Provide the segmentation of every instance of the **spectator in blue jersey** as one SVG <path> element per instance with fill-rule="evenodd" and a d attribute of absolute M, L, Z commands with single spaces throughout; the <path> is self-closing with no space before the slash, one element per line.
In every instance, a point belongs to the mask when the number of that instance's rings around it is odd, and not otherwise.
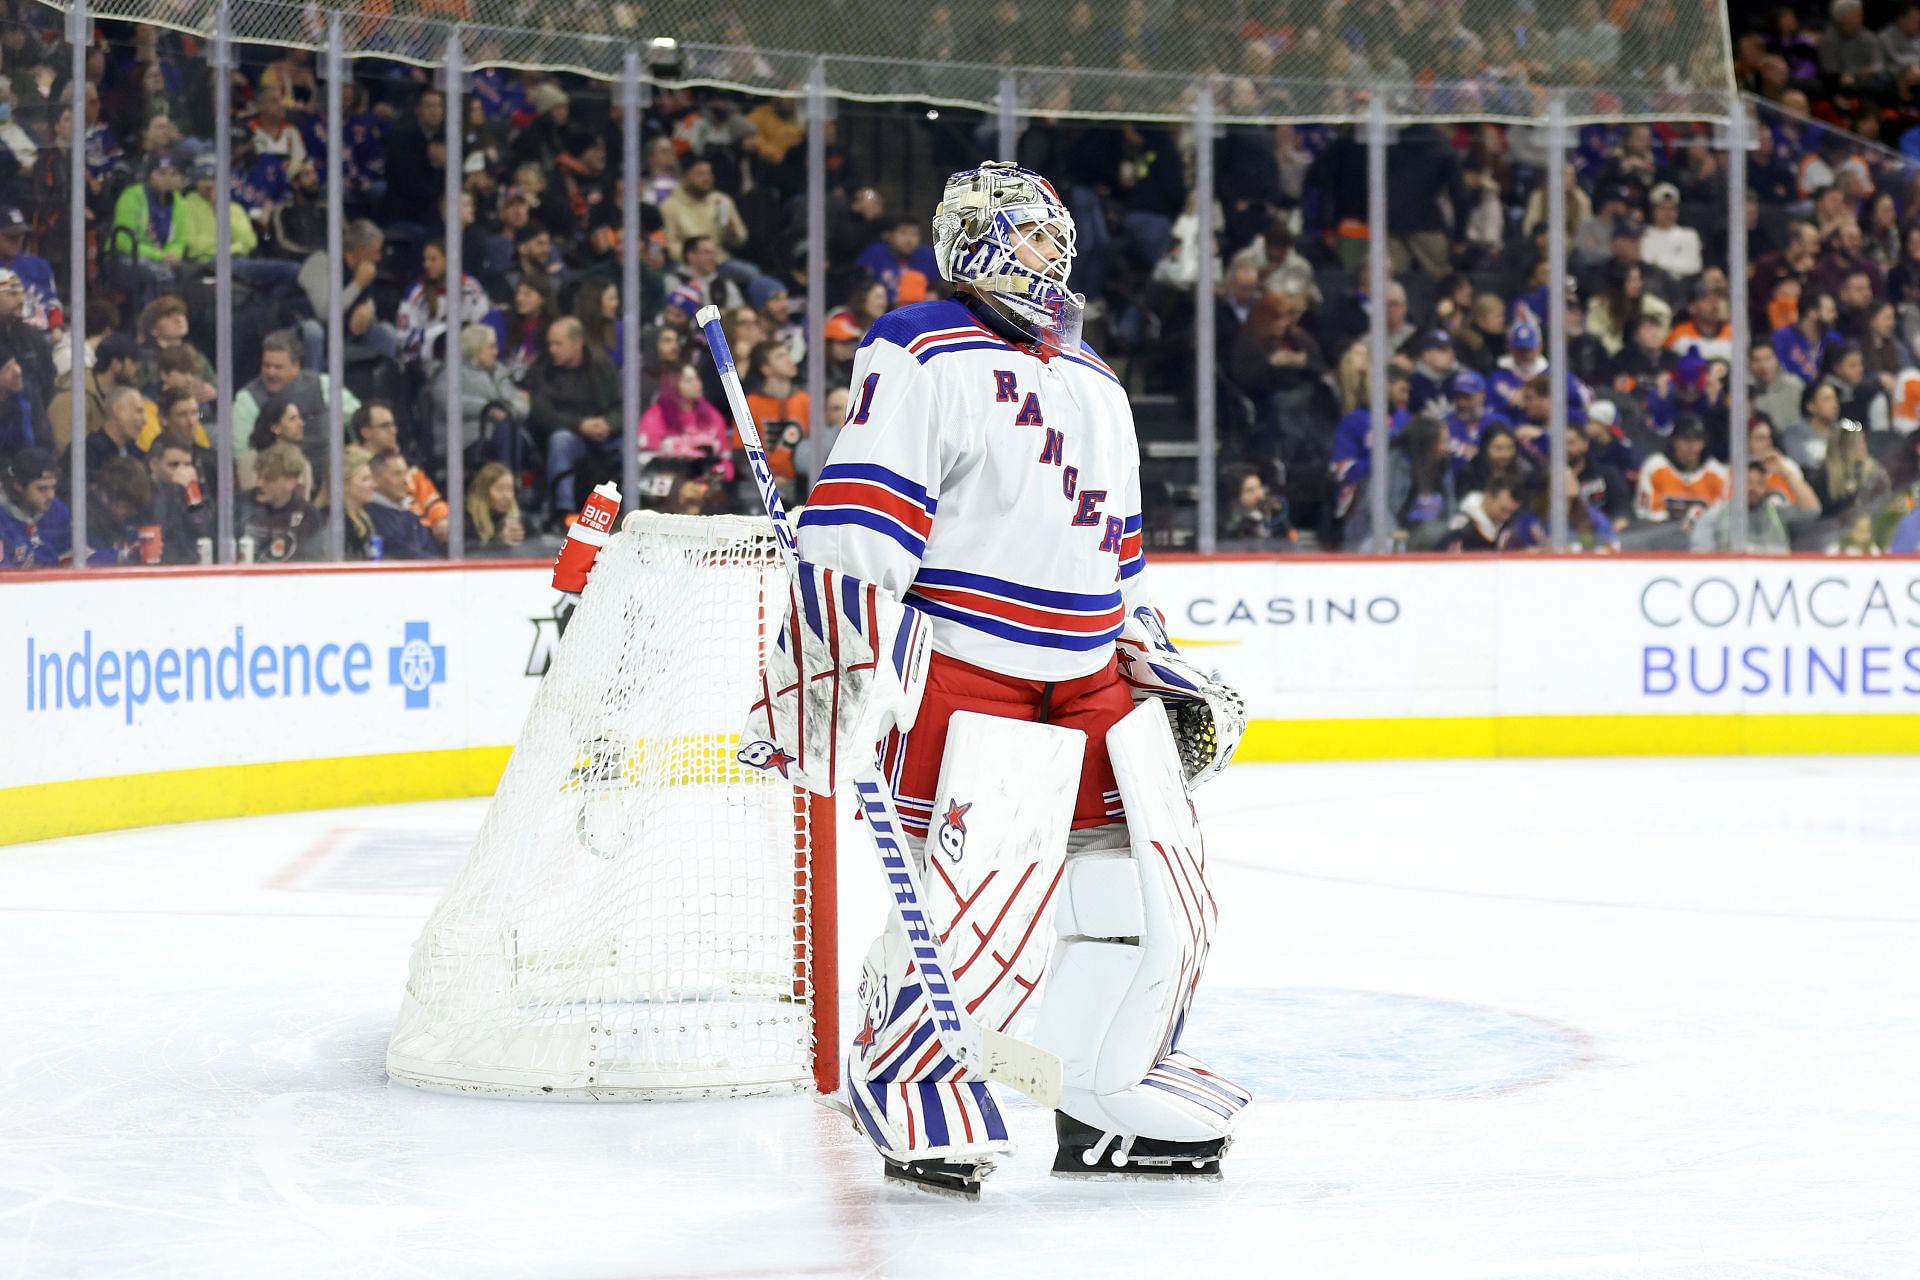
<path fill-rule="evenodd" d="M 1888 549 L 1893 554 L 1908 555 L 1920 554 L 1920 506 L 1907 513 L 1893 528 Z"/>
<path fill-rule="evenodd" d="M 342 173 L 344 181 L 343 201 L 351 208 L 376 206 L 383 200 L 386 189 L 386 163 L 389 129 L 386 120 L 370 107 L 365 89 L 350 80 L 343 87 L 343 132 Z"/>
<path fill-rule="evenodd" d="M 1370 404 L 1362 403 L 1342 417 L 1337 425 L 1330 449 L 1329 466 L 1335 489 L 1335 519 L 1344 519 L 1371 472 L 1370 438 L 1372 413 Z M 1410 374 L 1396 366 L 1388 369 L 1389 442 L 1398 437 L 1409 419 Z"/>
<path fill-rule="evenodd" d="M 1665 386 L 1647 397 L 1645 408 L 1647 422 L 1658 434 L 1665 435 L 1670 431 L 1677 416 L 1684 413 L 1697 414 L 1707 423 L 1712 438 L 1724 440 L 1726 413 L 1724 401 L 1724 381 L 1719 369 L 1693 350 L 1689 350 L 1676 361 L 1672 375 L 1665 382 Z"/>
<path fill-rule="evenodd" d="M 0 268 L 14 272 L 24 289 L 24 303 L 19 315 L 24 322 L 43 333 L 56 334 L 65 328 L 65 315 L 51 267 L 44 258 L 24 251 L 30 224 L 18 208 L 9 205 L 0 207 Z"/>
<path fill-rule="evenodd" d="M 904 302 L 924 300 L 929 285 L 941 278 L 931 247 L 922 243 L 919 220 L 911 217 L 893 218 L 881 237 L 860 253 L 856 263 L 886 288 L 889 307 L 900 305 Z"/>
<path fill-rule="evenodd" d="M 1494 370 L 1488 379 L 1491 407 L 1516 423 L 1520 420 L 1522 391 L 1531 380 L 1546 371 L 1548 362 L 1542 354 L 1539 329 L 1529 321 L 1523 320 L 1513 325 L 1507 334 L 1507 352 L 1497 360 Z"/>
<path fill-rule="evenodd" d="M 1826 291 L 1807 289 L 1801 294 L 1798 323 L 1778 328 L 1772 333 L 1772 345 L 1783 367 L 1809 385 L 1824 375 L 1825 354 L 1828 348 L 1840 345 L 1844 340 L 1835 328 L 1838 318 L 1837 301 Z"/>
<path fill-rule="evenodd" d="M 1455 373 L 1449 385 L 1452 408 L 1445 418 L 1452 439 L 1456 473 L 1475 457 L 1485 431 L 1494 424 L 1512 426 L 1505 416 L 1491 411 L 1486 404 L 1487 381 L 1472 370 L 1462 369 Z"/>
<path fill-rule="evenodd" d="M 68 561 L 71 550 L 71 512 L 57 495 L 58 471 L 51 451 L 35 446 L 14 454 L 10 461 L 0 462 L 0 569 L 54 568 Z"/>
<path fill-rule="evenodd" d="M 139 530 L 151 501 L 152 487 L 145 461 L 137 456 L 113 456 L 87 476 L 87 540 L 89 548 L 86 561 L 89 566 L 110 566 L 141 561 Z"/>

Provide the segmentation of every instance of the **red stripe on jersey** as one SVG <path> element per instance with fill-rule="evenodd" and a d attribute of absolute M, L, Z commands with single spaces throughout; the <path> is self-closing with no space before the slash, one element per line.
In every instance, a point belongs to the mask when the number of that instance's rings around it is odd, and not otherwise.
<path fill-rule="evenodd" d="M 1100 634 L 1118 626 L 1123 618 L 1123 608 L 1118 605 L 1106 610 L 1085 614 L 1053 610 L 1013 602 L 976 592 L 957 588 L 937 587 L 916 583 L 913 592 L 929 599 L 1020 624 L 1075 634 Z"/>
<path fill-rule="evenodd" d="M 831 480 L 822 482 L 813 489 L 808 499 L 808 507 L 850 506 L 866 509 L 891 517 L 923 538 L 930 534 L 932 518 L 919 504 L 877 484 L 852 480 Z"/>

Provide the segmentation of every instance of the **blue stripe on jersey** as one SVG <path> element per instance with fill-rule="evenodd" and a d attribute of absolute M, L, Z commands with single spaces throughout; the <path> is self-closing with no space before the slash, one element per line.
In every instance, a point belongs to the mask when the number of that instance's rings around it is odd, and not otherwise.
<path fill-rule="evenodd" d="M 1080 367 L 1086 368 L 1112 382 L 1116 385 L 1123 385 L 1117 377 L 1107 369 L 1098 364 L 1089 361 L 1073 354 L 1059 353 L 1060 357 Z"/>
<path fill-rule="evenodd" d="M 932 1082 L 919 1083 L 919 1096 L 930 1145 L 937 1147 L 948 1145 L 948 1131 L 942 1102 L 939 1096 L 939 1084 Z"/>
<path fill-rule="evenodd" d="M 938 501 L 929 495 L 923 486 L 885 467 L 871 463 L 838 462 L 825 465 L 815 484 L 838 480 L 876 483 L 920 505 L 931 515 L 937 513 Z"/>
<path fill-rule="evenodd" d="M 1073 651 L 1088 651 L 1102 648 L 1120 634 L 1120 626 L 1095 634 L 1061 634 L 1036 630 L 993 618 L 965 612 L 909 591 L 907 599 L 917 608 L 929 614 L 1008 641 L 1040 647 Z"/>
<path fill-rule="evenodd" d="M 1131 534 L 1141 531 L 1143 521 L 1141 513 L 1127 516 L 1123 523 L 1123 534 Z"/>
<path fill-rule="evenodd" d="M 924 555 L 925 545 L 922 540 L 888 517 L 869 511 L 852 508 L 807 508 L 801 515 L 797 527 L 802 532 L 813 527 L 858 526 L 890 538 L 916 558 Z"/>
<path fill-rule="evenodd" d="M 918 628 L 918 620 L 908 616 L 896 630 L 895 641 L 891 658 L 892 664 L 896 674 L 904 680 L 906 673 L 905 664 L 909 655 L 910 645 Z"/>
<path fill-rule="evenodd" d="M 1097 612 L 1114 608 L 1122 603 L 1120 593 L 1084 594 L 1039 588 L 979 574 L 957 570 L 923 566 L 916 573 L 915 584 L 975 590 L 1021 603 L 1063 610 Z"/>
<path fill-rule="evenodd" d="M 808 625 L 816 635 L 823 636 L 827 633 L 821 616 L 814 575 L 810 573 L 800 573 L 799 578 L 804 616 Z"/>
<path fill-rule="evenodd" d="M 1008 344 L 997 340 L 982 340 L 957 342 L 952 344 L 936 344 L 916 354 L 915 358 L 920 364 L 924 365 L 937 356 L 952 353 L 976 350 L 989 350 L 1003 352 L 1010 351 Z"/>
<path fill-rule="evenodd" d="M 850 621 L 857 634 L 864 634 L 865 626 L 863 619 L 861 582 L 857 579 L 842 573 L 840 580 L 843 611 Z"/>
<path fill-rule="evenodd" d="M 968 326 L 978 327 L 979 323 L 964 304 L 950 299 L 942 299 L 913 304 L 898 308 L 877 318 L 864 335 L 859 345 L 863 349 L 877 341 L 887 341 L 903 348 L 926 333 Z"/>
<path fill-rule="evenodd" d="M 1137 556 L 1121 565 L 1119 577 L 1122 581 L 1135 576 L 1141 572 L 1144 566 L 1144 557 Z"/>
<path fill-rule="evenodd" d="M 965 1086 L 973 1092 L 986 1123 L 987 1135 L 990 1140 L 1003 1141 L 1007 1139 L 1008 1131 L 993 1096 L 984 1082 L 975 1082 Z"/>

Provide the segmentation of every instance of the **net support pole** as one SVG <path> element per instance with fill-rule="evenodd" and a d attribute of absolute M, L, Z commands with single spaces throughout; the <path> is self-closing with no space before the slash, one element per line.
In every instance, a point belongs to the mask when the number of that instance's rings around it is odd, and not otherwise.
<path fill-rule="evenodd" d="M 1568 429 L 1567 312 L 1567 257 L 1565 168 L 1566 132 L 1564 99 L 1557 93 L 1550 99 L 1545 163 L 1548 177 L 1548 306 L 1549 346 L 1548 369 L 1551 385 L 1549 491 L 1551 548 L 1558 554 L 1568 548 L 1568 499 L 1566 433 Z"/>
<path fill-rule="evenodd" d="M 464 163 L 464 122 L 462 106 L 463 56 L 461 29 L 456 26 L 447 38 L 444 72 L 445 114 L 445 190 L 446 212 L 444 304 L 445 319 L 444 358 L 447 501 L 449 505 L 447 555 L 455 561 L 464 556 L 464 453 L 461 385 L 462 367 L 459 338 L 463 319 L 464 285 L 463 248 L 464 224 L 460 214 Z"/>
<path fill-rule="evenodd" d="M 1732 348 L 1728 378 L 1730 495 L 1729 551 L 1742 555 L 1750 549 L 1747 511 L 1749 406 L 1748 373 L 1750 334 L 1747 267 L 1748 239 L 1746 220 L 1747 173 L 1747 123 L 1743 98 L 1737 92 L 1731 95 L 1727 127 L 1729 207 L 1728 234 L 1729 323 Z"/>
<path fill-rule="evenodd" d="M 640 334 L 641 330 L 640 267 L 642 252 L 640 212 L 641 57 L 638 49 L 630 48 L 625 52 L 621 93 L 622 114 L 621 189 L 622 246 L 620 295 L 622 308 L 621 359 L 622 419 L 620 423 L 622 462 L 622 491 L 627 509 L 637 506 L 639 465 L 637 430 L 642 410 Z"/>
<path fill-rule="evenodd" d="M 1213 554 L 1217 540 L 1217 455 L 1215 393 L 1214 227 L 1213 218 L 1215 180 L 1213 138 L 1214 97 L 1212 80 L 1201 81 L 1195 101 L 1195 176 L 1198 258 L 1194 296 L 1195 320 L 1195 409 L 1197 433 L 1197 539 L 1200 552 Z"/>
<path fill-rule="evenodd" d="M 824 336 L 826 301 L 826 153 L 825 126 L 828 101 L 824 58 L 815 59 L 806 88 L 807 179 L 806 184 L 806 270 L 807 274 L 806 327 L 808 350 L 806 381 L 809 404 L 807 451 L 809 485 L 819 477 L 829 446 L 825 413 L 827 351 Z"/>
<path fill-rule="evenodd" d="M 216 177 L 215 208 L 215 354 L 217 395 L 215 445 L 219 481 L 216 502 L 216 558 L 221 564 L 234 562 L 236 482 L 233 429 L 234 380 L 233 255 L 230 203 L 232 199 L 231 0 L 221 0 L 216 12 L 213 51 Z"/>
<path fill-rule="evenodd" d="M 1367 495 L 1371 533 L 1368 551 L 1381 555 L 1393 549 L 1388 473 L 1391 410 L 1387 390 L 1387 367 L 1390 356 L 1387 320 L 1388 267 L 1386 177 L 1388 118 L 1384 94 L 1377 89 L 1369 105 L 1367 118 L 1369 333 L 1369 396 L 1371 412 L 1369 439 L 1370 472 Z"/>
<path fill-rule="evenodd" d="M 69 252 L 70 256 L 68 331 L 71 387 L 69 426 L 70 440 L 72 568 L 84 568 L 88 557 L 86 498 L 87 473 L 85 452 L 86 422 L 86 321 L 87 265 L 86 242 L 87 155 L 84 101 L 89 20 L 83 0 L 77 0 L 69 12 L 68 27 L 72 58 L 72 104 L 70 114 Z"/>
<path fill-rule="evenodd" d="M 327 376 L 330 391 L 327 406 L 328 505 L 326 538 L 328 559 L 338 561 L 345 559 L 343 482 L 345 317 L 343 313 L 344 291 L 344 199 L 343 195 L 344 107 L 344 65 L 342 20 L 337 11 L 328 18 L 325 75 L 327 139 L 326 176 L 326 203 L 328 259 Z"/>
<path fill-rule="evenodd" d="M 1012 162 L 1017 160 L 1018 133 L 1016 109 L 1018 90 L 1017 77 L 1010 72 L 1000 76 L 996 116 L 998 157 L 1004 161 Z"/>

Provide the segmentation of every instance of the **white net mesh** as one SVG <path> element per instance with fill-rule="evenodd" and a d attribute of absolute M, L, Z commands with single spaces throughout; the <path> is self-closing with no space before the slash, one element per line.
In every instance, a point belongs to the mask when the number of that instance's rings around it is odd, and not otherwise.
<path fill-rule="evenodd" d="M 428 1087 L 594 1099 L 771 1092 L 808 1086 L 814 1067 L 814 946 L 831 956 L 831 939 L 815 936 L 812 902 L 833 892 L 813 868 L 813 810 L 805 793 L 734 760 L 738 730 L 757 680 L 768 627 L 778 626 L 785 574 L 767 520 L 641 513 L 604 549 L 535 702 L 470 857 L 418 939 L 387 1066 L 393 1078 Z"/>

